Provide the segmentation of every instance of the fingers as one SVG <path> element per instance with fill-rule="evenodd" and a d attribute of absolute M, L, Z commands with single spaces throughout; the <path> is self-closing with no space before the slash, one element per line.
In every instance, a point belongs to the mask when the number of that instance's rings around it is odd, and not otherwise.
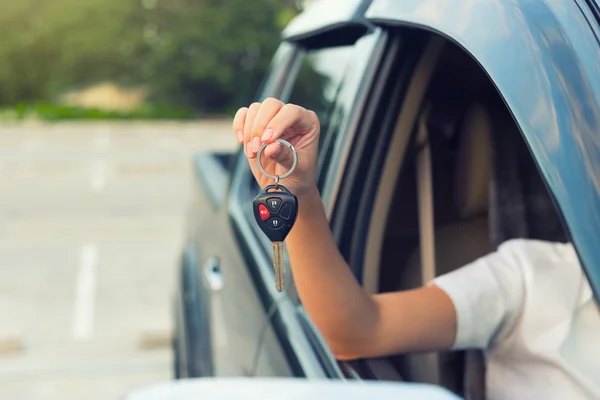
<path fill-rule="evenodd" d="M 245 119 L 243 131 L 244 133 L 244 149 L 246 156 L 250 157 L 254 157 L 251 148 L 251 133 L 255 118 L 261 106 L 261 103 L 256 102 L 251 104 L 249 108 Z"/>
<path fill-rule="evenodd" d="M 271 143 L 280 138 L 291 135 L 301 135 L 315 130 L 318 126 L 318 119 L 315 113 L 293 104 L 285 104 L 275 98 L 269 98 L 261 103 L 255 102 L 248 108 L 242 108 L 235 114 L 233 125 L 238 141 L 244 144 L 244 151 L 247 157 L 254 158 L 262 143 Z M 270 150 L 273 157 L 278 157 L 278 152 L 284 150 L 274 146 Z"/>
<path fill-rule="evenodd" d="M 282 102 L 273 98 L 269 98 L 261 103 L 255 103 L 250 106 L 244 124 L 244 135 L 245 153 L 247 157 L 254 158 L 262 143 L 260 138 L 269 122 L 278 112 L 283 106 Z"/>
<path fill-rule="evenodd" d="M 233 120 L 233 130 L 236 136 L 237 141 L 241 144 L 244 143 L 244 134 L 243 132 L 246 118 L 248 111 L 248 107 L 243 107 L 238 110 Z"/>
<path fill-rule="evenodd" d="M 271 173 L 282 175 L 293 166 L 293 153 L 289 147 L 279 142 L 275 142 L 267 145 L 264 150 L 260 161 L 264 168 L 269 170 L 269 165 L 273 165 L 273 162 L 280 166 L 285 170 L 278 171 L 279 168 L 275 166 Z M 248 159 L 250 168 L 255 176 L 261 176 L 261 173 L 258 167 L 258 159 Z"/>
<path fill-rule="evenodd" d="M 260 139 L 264 142 L 270 143 L 280 138 L 287 132 L 300 133 L 305 133 L 309 132 L 315 123 L 313 120 L 314 113 L 296 105 L 290 104 L 285 104 L 279 111 L 270 121 L 267 126 L 264 133 Z"/>
<path fill-rule="evenodd" d="M 255 118 L 251 132 L 251 149 L 253 153 L 257 152 L 262 144 L 261 137 L 265 132 L 267 126 L 270 122 L 284 106 L 284 103 L 274 98 L 267 98 L 261 105 Z"/>
<path fill-rule="evenodd" d="M 263 154 L 268 158 L 288 169 L 292 168 L 293 162 L 293 152 L 289 147 L 278 142 L 274 142 L 265 147 Z"/>

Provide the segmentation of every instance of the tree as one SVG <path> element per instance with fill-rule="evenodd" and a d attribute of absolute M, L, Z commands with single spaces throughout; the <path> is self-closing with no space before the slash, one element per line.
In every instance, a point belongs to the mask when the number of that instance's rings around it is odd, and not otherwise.
<path fill-rule="evenodd" d="M 20 102 L 49 101 L 66 90 L 108 80 L 124 85 L 146 85 L 150 90 L 154 102 L 210 112 L 221 112 L 239 104 L 247 103 L 258 86 L 279 41 L 279 31 L 296 14 L 295 1 L 286 0 L 64 0 L 22 0 L 18 2 L 2 2 L 0 8 L 0 59 L 0 105 Z"/>

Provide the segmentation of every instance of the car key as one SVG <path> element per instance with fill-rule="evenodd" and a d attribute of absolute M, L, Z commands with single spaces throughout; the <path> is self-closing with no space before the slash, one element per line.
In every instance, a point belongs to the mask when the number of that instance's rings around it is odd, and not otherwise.
<path fill-rule="evenodd" d="M 275 277 L 277 291 L 281 292 L 284 288 L 283 242 L 291 230 L 296 220 L 298 209 L 298 200 L 289 190 L 279 183 L 280 179 L 284 179 L 293 172 L 297 164 L 297 153 L 293 146 L 288 142 L 282 139 L 276 140 L 286 145 L 292 150 L 294 161 L 292 167 L 284 174 L 280 176 L 267 173 L 264 169 L 261 163 L 261 156 L 263 151 L 267 144 L 263 144 L 258 151 L 256 159 L 260 170 L 265 176 L 275 180 L 275 184 L 267 186 L 256 196 L 253 202 L 253 207 L 254 215 L 258 225 L 272 243 L 273 247 L 273 262 Z"/>
<path fill-rule="evenodd" d="M 269 185 L 263 189 L 261 193 L 254 198 L 254 215 L 259 226 L 273 244 L 273 261 L 276 285 L 276 289 L 280 292 L 284 289 L 283 266 L 283 242 L 294 225 L 297 216 L 298 204 L 297 198 L 292 194 L 283 185 Z"/>

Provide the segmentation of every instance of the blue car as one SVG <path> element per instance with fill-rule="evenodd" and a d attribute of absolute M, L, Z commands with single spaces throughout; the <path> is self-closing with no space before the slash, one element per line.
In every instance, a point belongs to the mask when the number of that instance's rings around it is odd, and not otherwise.
<path fill-rule="evenodd" d="M 556 213 L 558 224 L 544 227 L 542 235 L 560 231 L 574 244 L 597 299 L 600 292 L 600 10 L 596 0 L 317 0 L 282 32 L 282 41 L 256 100 L 275 97 L 316 111 L 322 123 L 317 182 L 338 246 L 360 283 L 370 294 L 416 287 L 440 274 L 459 267 L 494 249 L 489 211 L 490 168 L 502 168 L 501 163 L 490 167 L 490 129 L 500 129 L 526 144 L 527 153 L 503 152 L 500 157 L 515 157 L 535 163 L 551 201 L 534 211 Z M 234 154 L 198 153 L 195 158 L 194 197 L 187 214 L 188 224 L 175 295 L 175 375 L 179 378 L 221 376 L 295 377 L 419 382 L 439 385 L 463 397 L 480 400 L 485 396 L 483 360 L 479 351 L 411 355 L 337 362 L 304 311 L 286 267 L 286 289 L 281 294 L 275 290 L 270 243 L 253 220 L 252 199 L 259 191 L 242 152 Z M 456 140 L 462 130 L 473 132 L 466 140 Z"/>

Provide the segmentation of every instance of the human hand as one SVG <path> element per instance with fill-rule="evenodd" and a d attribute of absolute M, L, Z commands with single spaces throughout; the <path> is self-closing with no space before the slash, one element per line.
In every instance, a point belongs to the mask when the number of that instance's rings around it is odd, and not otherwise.
<path fill-rule="evenodd" d="M 294 172 L 281 183 L 294 194 L 300 197 L 310 194 L 316 190 L 316 167 L 320 127 L 317 115 L 313 112 L 297 105 L 287 104 L 273 98 L 268 98 L 261 103 L 255 102 L 248 107 L 240 108 L 236 114 L 233 123 L 233 129 L 239 143 L 244 145 L 244 152 L 247 157 L 252 171 L 261 188 L 274 183 L 271 179 L 263 175 L 257 165 L 257 153 L 263 142 L 268 144 L 263 151 L 261 160 L 263 168 L 270 174 L 282 176 L 293 165 L 293 154 L 288 147 L 275 141 L 280 138 L 286 140 L 292 144 L 298 153 L 298 163 Z"/>

